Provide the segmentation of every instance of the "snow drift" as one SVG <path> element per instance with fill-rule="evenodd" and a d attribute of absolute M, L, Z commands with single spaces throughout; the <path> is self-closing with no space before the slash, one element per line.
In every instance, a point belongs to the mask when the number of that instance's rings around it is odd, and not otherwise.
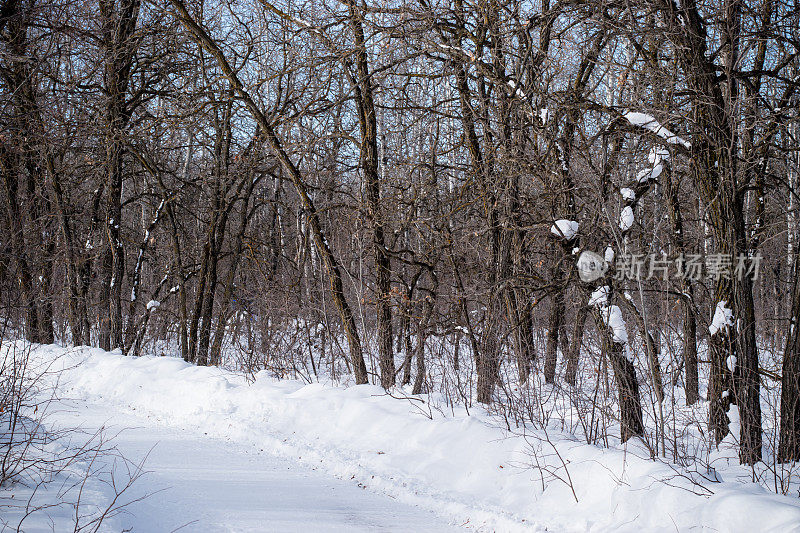
<path fill-rule="evenodd" d="M 697 477 L 677 467 L 650 460 L 644 447 L 636 442 L 608 449 L 588 445 L 557 431 L 526 430 L 525 435 L 505 430 L 486 412 L 439 412 L 428 397 L 392 397 L 378 387 L 366 385 L 345 388 L 327 384 L 277 380 L 261 372 L 251 384 L 241 375 L 210 367 L 197 367 L 171 357 L 129 357 L 87 348 L 70 349 L 48 346 L 37 349 L 41 357 L 52 359 L 62 371 L 59 387 L 64 395 L 104 402 L 135 410 L 169 426 L 203 430 L 209 435 L 246 444 L 304 462 L 344 478 L 352 478 L 366 487 L 441 513 L 457 523 L 479 530 L 636 531 L 670 531 L 696 529 L 720 531 L 800 531 L 800 502 L 770 493 L 759 485 L 730 482 L 696 484 Z"/>

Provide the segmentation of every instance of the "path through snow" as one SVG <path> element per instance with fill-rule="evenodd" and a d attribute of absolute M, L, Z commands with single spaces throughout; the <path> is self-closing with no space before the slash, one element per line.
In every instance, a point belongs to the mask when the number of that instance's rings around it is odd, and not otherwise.
<path fill-rule="evenodd" d="M 776 495 L 750 480 L 750 470 L 739 466 L 733 435 L 708 457 L 719 481 L 705 480 L 701 464 L 686 468 L 651 459 L 644 443 L 635 439 L 606 447 L 588 445 L 558 428 L 555 418 L 547 432 L 533 428 L 506 430 L 499 419 L 474 406 L 468 415 L 464 409 L 438 409 L 445 401 L 437 395 L 399 398 L 371 385 L 344 386 L 276 379 L 261 371 L 250 382 L 242 375 L 217 368 L 193 366 L 173 357 L 129 357 L 88 348 L 69 349 L 41 345 L 31 355 L 58 377 L 58 393 L 84 403 L 67 403 L 73 412 L 58 415 L 65 428 L 80 422 L 90 429 L 108 421 L 113 428 L 140 427 L 119 436 L 119 448 L 131 460 L 138 461 L 157 443 L 147 464 L 154 473 L 137 490 L 170 489 L 132 507 L 136 531 L 166 531 L 197 519 L 186 531 L 340 530 L 373 531 L 425 531 L 450 529 L 443 517 L 477 531 L 665 532 L 699 530 L 749 533 L 753 531 L 800 532 L 800 503 L 796 498 Z"/>
<path fill-rule="evenodd" d="M 190 431 L 171 428 L 151 419 L 127 413 L 112 407 L 82 400 L 59 401 L 48 422 L 65 427 L 80 426 L 92 433 L 104 425 L 108 435 L 116 435 L 112 442 L 126 459 L 138 463 L 146 457 L 144 468 L 148 473 L 136 481 L 125 500 L 133 500 L 147 493 L 152 495 L 127 507 L 128 512 L 114 519 L 115 524 L 134 532 L 179 532 L 345 531 L 352 532 L 371 531 L 455 531 L 460 530 L 429 512 L 359 488 L 355 481 L 341 480 L 254 448 Z"/>

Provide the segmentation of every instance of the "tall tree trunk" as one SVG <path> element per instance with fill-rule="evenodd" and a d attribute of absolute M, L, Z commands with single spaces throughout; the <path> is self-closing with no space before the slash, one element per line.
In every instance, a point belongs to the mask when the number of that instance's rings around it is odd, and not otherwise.
<path fill-rule="evenodd" d="M 423 300 L 423 310 L 421 319 L 418 324 L 416 352 L 417 370 L 412 390 L 412 394 L 422 394 L 424 391 L 426 375 L 425 352 L 425 347 L 427 339 L 428 329 L 435 305 L 435 298 L 436 296 L 435 289 L 428 291 Z"/>
<path fill-rule="evenodd" d="M 521 293 L 521 298 L 527 298 L 525 291 L 517 291 L 513 289 L 507 289 L 505 294 L 507 307 L 507 312 L 512 328 L 519 380 L 521 384 L 526 383 L 530 375 L 535 357 L 533 343 L 533 323 L 531 313 L 530 304 L 526 301 L 520 304 L 518 292 Z"/>
<path fill-rule="evenodd" d="M 354 0 L 348 0 L 350 24 L 354 37 L 357 81 L 354 85 L 361 133 L 360 164 L 364 177 L 368 209 L 367 218 L 372 227 L 373 240 L 372 245 L 376 272 L 376 308 L 377 338 L 381 384 L 386 390 L 395 384 L 395 367 L 392 340 L 391 283 L 391 264 L 385 245 L 383 216 L 381 212 L 379 162 L 377 136 L 377 120 L 374 102 L 373 80 L 369 68 L 367 50 L 362 22 L 363 12 Z"/>
<path fill-rule="evenodd" d="M 680 302 L 683 313 L 683 352 L 685 383 L 684 387 L 687 405 L 692 405 L 699 400 L 699 385 L 695 310 L 694 305 L 694 289 L 692 281 L 688 276 L 684 275 L 680 279 L 682 295 Z M 685 242 L 683 218 L 679 195 L 679 184 L 673 180 L 671 168 L 662 174 L 664 183 L 663 194 L 666 201 L 672 228 L 672 239 L 676 251 L 680 257 L 686 258 L 689 252 Z"/>
<path fill-rule="evenodd" d="M 633 436 L 640 436 L 644 434 L 644 427 L 638 382 L 633 363 L 624 356 L 624 344 L 614 342 L 609 339 L 610 347 L 609 355 L 619 395 L 621 435 L 621 442 L 625 442 Z"/>
<path fill-rule="evenodd" d="M 49 293 L 54 243 L 47 228 L 50 211 L 45 190 L 45 181 L 40 162 L 41 144 L 44 132 L 39 129 L 39 117 L 34 84 L 37 78 L 33 66 L 35 62 L 28 45 L 28 28 L 32 25 L 31 9 L 26 9 L 21 3 L 9 2 L 4 8 L 6 20 L 10 21 L 8 32 L 2 35 L 2 43 L 8 50 L 0 69 L 3 84 L 8 90 L 6 109 L 10 139 L 0 144 L 0 163 L 5 192 L 6 210 L 9 220 L 11 246 L 15 258 L 17 279 L 23 312 L 25 337 L 32 342 L 53 343 L 52 307 Z"/>
<path fill-rule="evenodd" d="M 227 274 L 224 282 L 222 299 L 220 303 L 220 309 L 209 357 L 210 364 L 215 366 L 221 363 L 222 344 L 230 312 L 230 306 L 234 291 L 234 283 L 238 267 L 244 248 L 245 235 L 252 213 L 250 209 L 250 198 L 255 187 L 262 177 L 249 178 L 241 183 L 248 183 L 245 193 L 241 201 L 241 211 L 239 221 L 239 227 L 234 239 L 233 251 L 230 262 L 227 268 Z"/>
<path fill-rule="evenodd" d="M 716 253 L 736 260 L 740 255 L 747 256 L 749 249 L 743 210 L 744 191 L 741 186 L 737 166 L 739 143 L 736 125 L 741 102 L 738 77 L 735 72 L 739 67 L 739 43 L 741 28 L 741 4 L 736 0 L 726 0 L 721 7 L 718 36 L 722 44 L 718 56 L 724 62 L 721 66 L 713 63 L 708 53 L 709 36 L 707 22 L 694 2 L 684 4 L 680 21 L 672 3 L 663 7 L 675 28 L 681 27 L 676 48 L 679 63 L 686 77 L 689 92 L 692 96 L 693 123 L 696 130 L 692 145 L 695 184 L 707 209 L 706 213 L 713 232 Z M 710 338 L 711 371 L 709 389 L 710 413 L 710 430 L 718 444 L 729 431 L 727 411 L 732 399 L 738 405 L 741 423 L 740 460 L 743 464 L 753 464 L 761 459 L 761 429 L 760 388 L 757 347 L 755 341 L 755 315 L 751 280 L 745 276 L 741 280 L 732 275 L 730 279 L 719 279 L 714 290 L 714 305 L 731 309 L 733 326 L 723 328 Z M 721 68 L 725 76 L 718 74 Z M 730 367 L 735 370 L 731 377 Z"/>
<path fill-rule="evenodd" d="M 697 349 L 696 324 L 696 318 L 694 309 L 692 284 L 687 284 L 687 296 L 681 299 L 683 310 L 683 353 L 684 365 L 686 405 L 692 405 L 700 399 L 699 394 L 698 360 Z"/>
<path fill-rule="evenodd" d="M 17 176 L 18 168 L 15 157 L 11 156 L 4 146 L 0 145 L 0 168 L 2 174 L 5 196 L 6 210 L 11 231 L 10 239 L 15 261 L 17 283 L 19 287 L 24 326 L 25 338 L 31 342 L 39 342 L 38 308 L 37 301 L 34 294 L 31 269 L 27 258 L 28 250 L 25 242 L 19 205 Z"/>
<path fill-rule="evenodd" d="M 189 321 L 188 340 L 188 348 L 189 362 L 195 362 L 197 354 L 197 343 L 199 331 L 199 324 L 205 298 L 209 264 L 211 243 L 207 240 L 204 245 L 197 285 L 195 293 L 195 300 L 191 317 Z M 210 240 L 210 235 L 206 238 Z"/>
<path fill-rule="evenodd" d="M 104 111 L 105 129 L 105 176 L 106 208 L 105 223 L 107 250 L 101 266 L 104 286 L 101 292 L 101 306 L 104 310 L 101 328 L 101 347 L 108 349 L 123 348 L 122 286 L 125 272 L 125 252 L 122 237 L 122 188 L 124 172 L 124 131 L 129 121 L 131 111 L 128 106 L 127 95 L 132 69 L 135 50 L 133 35 L 138 21 L 140 0 L 99 0 L 99 10 L 102 22 L 102 44 L 104 48 L 104 90 L 106 98 Z"/>
<path fill-rule="evenodd" d="M 796 149 L 789 167 L 788 185 L 787 236 L 787 264 L 793 277 L 793 284 L 790 313 L 790 319 L 782 366 L 779 445 L 778 452 L 778 461 L 783 462 L 800 461 L 800 265 L 797 257 L 798 253 L 796 227 L 796 201 L 795 196 L 798 192 L 798 170 L 800 166 L 800 150 Z M 800 137 L 800 125 L 796 122 L 791 126 L 793 139 Z M 797 68 L 793 66 L 792 71 L 796 76 Z"/>
<path fill-rule="evenodd" d="M 201 313 L 199 319 L 199 334 L 197 350 L 195 360 L 196 364 L 202 366 L 209 365 L 208 354 L 210 339 L 210 334 L 212 327 L 214 302 L 217 283 L 217 270 L 218 256 L 215 249 L 209 256 L 209 264 L 207 276 L 206 293 L 202 301 Z"/>
<path fill-rule="evenodd" d="M 139 305 L 139 296 L 142 289 L 141 285 L 142 271 L 144 266 L 145 256 L 151 240 L 152 233 L 160 220 L 167 202 L 166 197 L 161 201 L 147 227 L 139 247 L 138 255 L 131 282 L 131 296 L 128 310 L 128 314 L 124 342 L 123 353 L 127 354 L 134 346 L 135 341 L 138 337 L 138 328 L 141 324 L 137 318 L 137 305 Z M 148 317 L 150 309 L 145 309 L 145 313 Z"/>
<path fill-rule="evenodd" d="M 800 461 L 800 269 L 795 258 L 794 265 L 791 318 L 783 357 L 781 383 L 780 427 L 779 434 L 778 461 L 783 463 L 795 461 Z"/>
<path fill-rule="evenodd" d="M 565 312 L 565 303 L 563 281 L 564 277 L 559 259 L 554 265 L 551 272 L 551 278 L 557 285 L 554 293 L 552 297 L 550 314 L 548 322 L 547 340 L 544 370 L 544 375 L 546 383 L 553 383 L 555 380 L 557 361 L 557 354 L 559 342 L 559 335 L 561 331 Z"/>

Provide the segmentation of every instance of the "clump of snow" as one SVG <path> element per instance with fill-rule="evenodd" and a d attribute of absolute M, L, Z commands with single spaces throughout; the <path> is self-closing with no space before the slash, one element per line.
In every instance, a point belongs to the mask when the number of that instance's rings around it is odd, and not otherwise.
<path fill-rule="evenodd" d="M 612 247 L 611 246 L 607 246 L 604 253 L 604 257 L 605 261 L 609 263 L 613 262 L 613 261 L 615 257 L 615 253 Z"/>
<path fill-rule="evenodd" d="M 627 344 L 628 338 L 624 319 L 620 307 L 616 305 L 610 305 L 611 288 L 606 285 L 599 287 L 591 293 L 588 304 L 591 306 L 597 307 L 604 322 L 611 332 L 612 340 L 616 343 Z"/>
<path fill-rule="evenodd" d="M 633 225 L 634 221 L 634 217 L 633 210 L 631 206 L 625 206 L 622 210 L 620 214 L 619 224 L 620 230 L 624 232 L 629 230 Z"/>
<path fill-rule="evenodd" d="M 160 302 L 155 300 L 152 300 L 148 302 L 146 307 L 148 311 L 152 311 L 151 310 L 159 307 L 160 306 Z"/>
<path fill-rule="evenodd" d="M 718 332 L 732 325 L 733 325 L 733 313 L 731 309 L 727 307 L 727 302 L 723 300 L 717 303 L 711 325 L 709 327 L 709 331 L 712 336 Z"/>
<path fill-rule="evenodd" d="M 664 162 L 668 159 L 669 155 L 668 151 L 662 147 L 653 147 L 650 151 L 648 157 L 650 163 L 653 164 L 653 168 L 640 171 L 637 175 L 637 179 L 640 183 L 657 179 L 663 171 Z"/>
<path fill-rule="evenodd" d="M 557 236 L 562 237 L 568 241 L 573 239 L 577 233 L 579 228 L 579 223 L 575 221 L 563 219 L 558 219 L 551 227 L 550 232 Z"/>
<path fill-rule="evenodd" d="M 626 291 L 623 292 L 623 295 L 626 299 L 627 300 L 633 303 L 633 297 L 630 292 L 626 290 Z"/>
<path fill-rule="evenodd" d="M 667 142 L 671 144 L 679 144 L 688 149 L 691 149 L 691 144 L 680 137 L 674 134 L 658 122 L 655 118 L 650 115 L 643 113 L 628 111 L 622 115 L 630 123 L 635 126 L 641 127 L 650 131 L 662 138 Z"/>
<path fill-rule="evenodd" d="M 651 169 L 644 169 L 637 173 L 637 181 L 641 183 L 656 179 L 660 176 L 663 171 L 663 164 L 659 162 Z"/>
<path fill-rule="evenodd" d="M 636 196 L 635 197 L 635 193 L 632 189 L 625 187 L 627 188 L 624 188 L 620 189 L 620 194 L 625 201 L 634 201 Z"/>
<path fill-rule="evenodd" d="M 589 301 L 589 305 L 594 306 L 605 306 L 608 302 L 608 298 L 610 294 L 610 287 L 606 285 L 600 287 L 593 291 L 590 297 Z"/>
<path fill-rule="evenodd" d="M 732 355 L 731 355 L 726 358 L 726 365 L 730 372 L 733 373 L 735 369 L 737 361 L 737 357 Z"/>
<path fill-rule="evenodd" d="M 612 305 L 605 308 L 601 313 L 604 321 L 611 331 L 612 335 L 612 340 L 616 343 L 624 344 L 628 342 L 628 337 L 624 319 L 620 308 L 616 305 Z"/>
<path fill-rule="evenodd" d="M 507 81 L 510 88 L 511 88 L 516 96 L 520 98 L 525 98 L 525 94 L 524 93 L 518 86 L 516 82 L 512 79 L 511 79 Z"/>
<path fill-rule="evenodd" d="M 735 404 L 731 403 L 728 409 L 727 414 L 729 421 L 728 428 L 730 433 L 726 438 L 735 442 L 740 442 L 741 432 L 741 421 L 739 407 Z"/>
<path fill-rule="evenodd" d="M 655 165 L 669 158 L 669 151 L 661 146 L 654 146 L 650 151 L 648 155 L 648 159 L 650 163 Z"/>

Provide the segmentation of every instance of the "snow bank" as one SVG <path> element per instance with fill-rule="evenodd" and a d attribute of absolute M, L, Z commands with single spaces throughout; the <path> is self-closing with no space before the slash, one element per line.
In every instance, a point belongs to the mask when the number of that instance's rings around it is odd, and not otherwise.
<path fill-rule="evenodd" d="M 202 432 L 296 459 L 399 499 L 430 509 L 477 530 L 524 531 L 682 531 L 691 529 L 721 531 L 786 531 L 800 524 L 800 504 L 794 499 L 773 495 L 758 485 L 727 482 L 710 484 L 712 495 L 702 497 L 689 472 L 651 460 L 644 446 L 633 439 L 625 446 L 604 449 L 582 443 L 554 428 L 549 432 L 528 430 L 524 436 L 505 431 L 492 417 L 474 407 L 469 415 L 463 412 L 439 412 L 426 396 L 399 398 L 388 396 L 381 388 L 365 385 L 345 388 L 319 383 L 307 385 L 297 381 L 278 381 L 261 372 L 251 384 L 240 375 L 210 367 L 195 367 L 175 358 L 131 357 L 85 348 L 69 351 L 56 347 L 43 347 L 36 351 L 64 368 L 60 384 L 63 394 L 129 408 L 169 426 Z"/>

